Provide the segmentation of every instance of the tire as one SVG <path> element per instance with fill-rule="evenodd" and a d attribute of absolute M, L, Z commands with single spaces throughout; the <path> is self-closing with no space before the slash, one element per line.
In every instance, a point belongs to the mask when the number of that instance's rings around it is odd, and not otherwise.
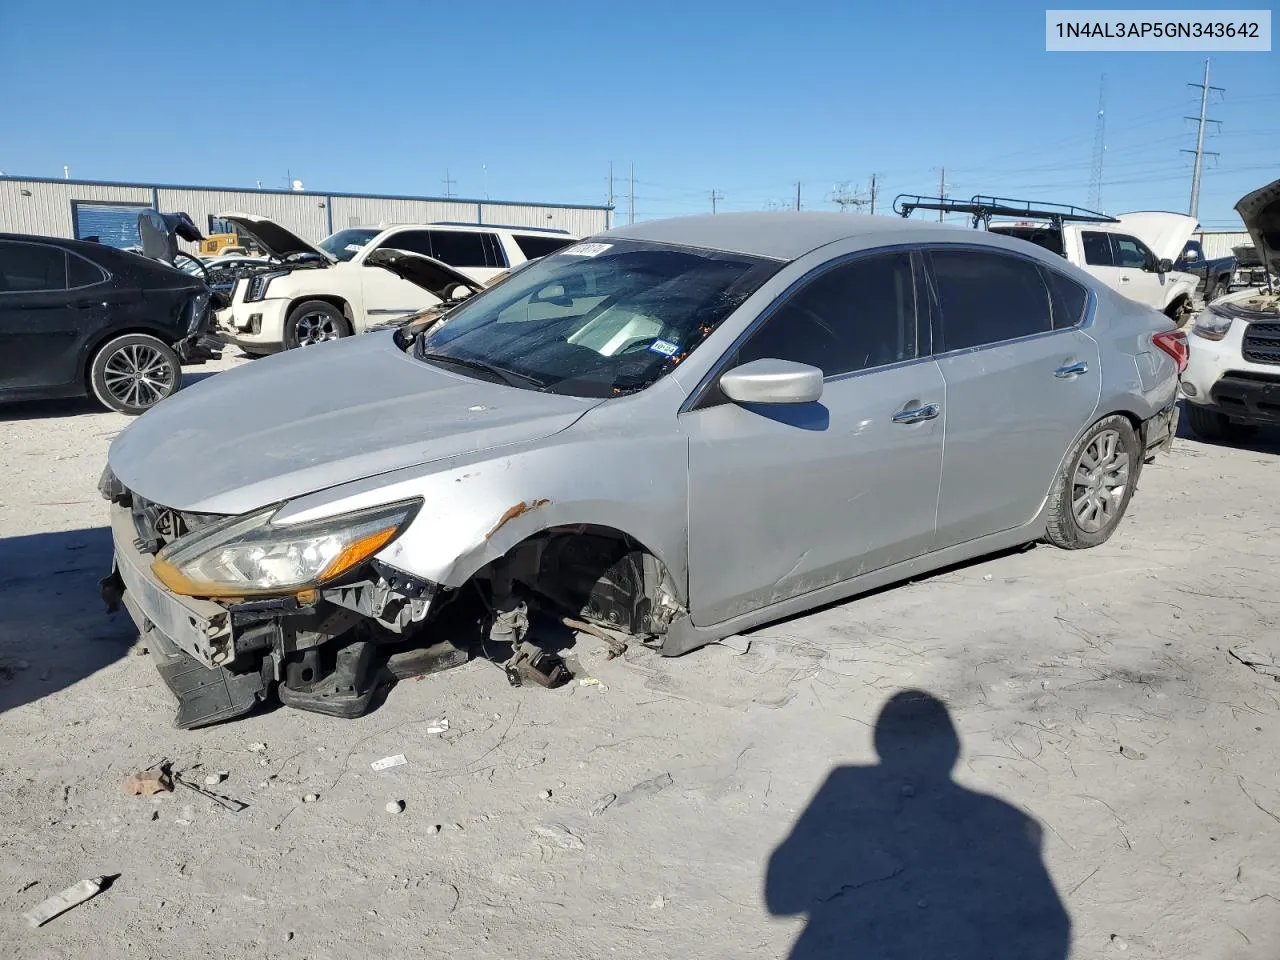
<path fill-rule="evenodd" d="M 111 339 L 99 349 L 92 359 L 89 370 L 89 386 L 96 399 L 109 409 L 131 416 L 139 415 L 177 391 L 181 384 L 181 362 L 175 351 L 162 340 L 148 334 L 128 334 Z"/>
<path fill-rule="evenodd" d="M 1203 299 L 1206 306 L 1219 296 L 1220 282 L 1214 278 L 1210 278 L 1206 283 Z"/>
<path fill-rule="evenodd" d="M 1166 307 L 1165 314 L 1174 323 L 1177 328 L 1185 327 L 1193 313 L 1191 297 L 1180 296 Z"/>
<path fill-rule="evenodd" d="M 1211 442 L 1238 442 L 1248 440 L 1257 433 L 1257 426 L 1252 424 L 1243 424 L 1231 421 L 1228 416 L 1212 408 L 1187 402 L 1185 407 L 1188 423 L 1191 429 L 1200 439 Z"/>
<path fill-rule="evenodd" d="M 302 302 L 290 311 L 283 334 L 284 349 L 293 349 L 350 336 L 351 330 L 341 310 L 326 301 L 313 300 Z"/>
<path fill-rule="evenodd" d="M 1087 430 L 1065 459 L 1064 466 L 1050 494 L 1045 540 L 1061 549 L 1081 549 L 1099 546 L 1108 540 L 1123 517 L 1134 491 L 1141 468 L 1141 445 L 1132 424 L 1125 416 L 1113 415 L 1099 420 Z"/>

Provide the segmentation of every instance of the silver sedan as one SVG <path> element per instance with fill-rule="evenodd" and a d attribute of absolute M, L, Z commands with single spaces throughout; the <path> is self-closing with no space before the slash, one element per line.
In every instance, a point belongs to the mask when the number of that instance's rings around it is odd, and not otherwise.
<path fill-rule="evenodd" d="M 128 605 L 180 702 L 179 724 L 190 727 L 242 713 L 274 692 L 289 705 L 347 716 L 360 713 L 404 649 L 460 640 L 478 622 L 487 653 L 501 640 L 512 682 L 559 683 L 564 669 L 538 642 L 547 617 L 590 631 L 616 647 L 635 637 L 671 656 L 781 617 L 983 554 L 1042 539 L 1069 550 L 1104 543 L 1121 521 L 1145 462 L 1171 442 L 1185 339 L 1163 315 L 1120 296 L 1042 247 L 980 231 L 887 218 L 818 214 L 743 214 L 674 219 L 619 228 L 563 249 L 427 322 L 265 359 L 185 389 L 130 426 L 112 445 L 102 491 L 112 502 L 117 568 L 102 586 L 109 602 Z"/>

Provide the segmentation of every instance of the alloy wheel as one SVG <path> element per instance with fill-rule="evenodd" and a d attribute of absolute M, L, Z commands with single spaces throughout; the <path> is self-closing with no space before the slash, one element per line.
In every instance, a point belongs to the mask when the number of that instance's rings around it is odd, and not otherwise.
<path fill-rule="evenodd" d="M 134 343 L 119 347 L 106 361 L 103 376 L 104 388 L 120 403 L 129 407 L 142 408 L 154 405 L 171 393 L 176 379 L 176 371 L 167 357 L 159 350 L 145 344 Z"/>
<path fill-rule="evenodd" d="M 1116 430 L 1103 430 L 1093 437 L 1081 454 L 1074 471 L 1072 481 L 1072 512 L 1078 526 L 1087 533 L 1098 533 L 1113 522 L 1121 509 L 1130 480 L 1130 458 Z"/>
<path fill-rule="evenodd" d="M 296 339 L 299 346 L 307 346 L 327 341 L 339 339 L 341 334 L 333 317 L 320 313 L 308 313 L 299 318 L 296 323 Z"/>

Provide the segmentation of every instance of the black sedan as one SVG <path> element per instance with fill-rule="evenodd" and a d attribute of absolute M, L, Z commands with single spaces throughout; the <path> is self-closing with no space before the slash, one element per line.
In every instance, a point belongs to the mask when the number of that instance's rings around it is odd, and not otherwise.
<path fill-rule="evenodd" d="M 93 242 L 0 233 L 0 400 L 36 399 L 92 395 L 109 408 L 130 415 L 140 414 L 180 388 L 183 363 L 199 363 L 210 356 L 201 342 L 211 325 L 210 290 L 204 282 L 162 262 Z"/>

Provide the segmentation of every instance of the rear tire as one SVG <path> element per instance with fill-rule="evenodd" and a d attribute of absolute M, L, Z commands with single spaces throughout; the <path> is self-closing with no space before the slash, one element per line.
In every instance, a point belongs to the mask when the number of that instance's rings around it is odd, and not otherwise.
<path fill-rule="evenodd" d="M 1257 426 L 1252 424 L 1243 424 L 1231 421 L 1227 415 L 1211 408 L 1187 402 L 1185 406 L 1188 423 L 1191 429 L 1200 439 L 1211 442 L 1238 442 L 1250 439 L 1257 433 Z"/>
<path fill-rule="evenodd" d="M 286 349 L 293 349 L 350 336 L 351 330 L 341 310 L 326 301 L 313 300 L 303 302 L 290 311 L 283 334 L 283 342 Z"/>
<path fill-rule="evenodd" d="M 107 408 L 130 416 L 137 416 L 177 391 L 181 384 L 181 362 L 175 351 L 162 340 L 148 334 L 128 334 L 111 339 L 99 349 L 90 364 L 89 383 L 93 395 Z"/>
<path fill-rule="evenodd" d="M 1126 416 L 1112 415 L 1098 421 L 1087 430 L 1065 459 L 1063 468 L 1050 494 L 1045 540 L 1061 549 L 1082 549 L 1098 546 L 1108 540 L 1123 517 L 1133 493 L 1141 468 L 1141 447 L 1135 430 Z"/>

